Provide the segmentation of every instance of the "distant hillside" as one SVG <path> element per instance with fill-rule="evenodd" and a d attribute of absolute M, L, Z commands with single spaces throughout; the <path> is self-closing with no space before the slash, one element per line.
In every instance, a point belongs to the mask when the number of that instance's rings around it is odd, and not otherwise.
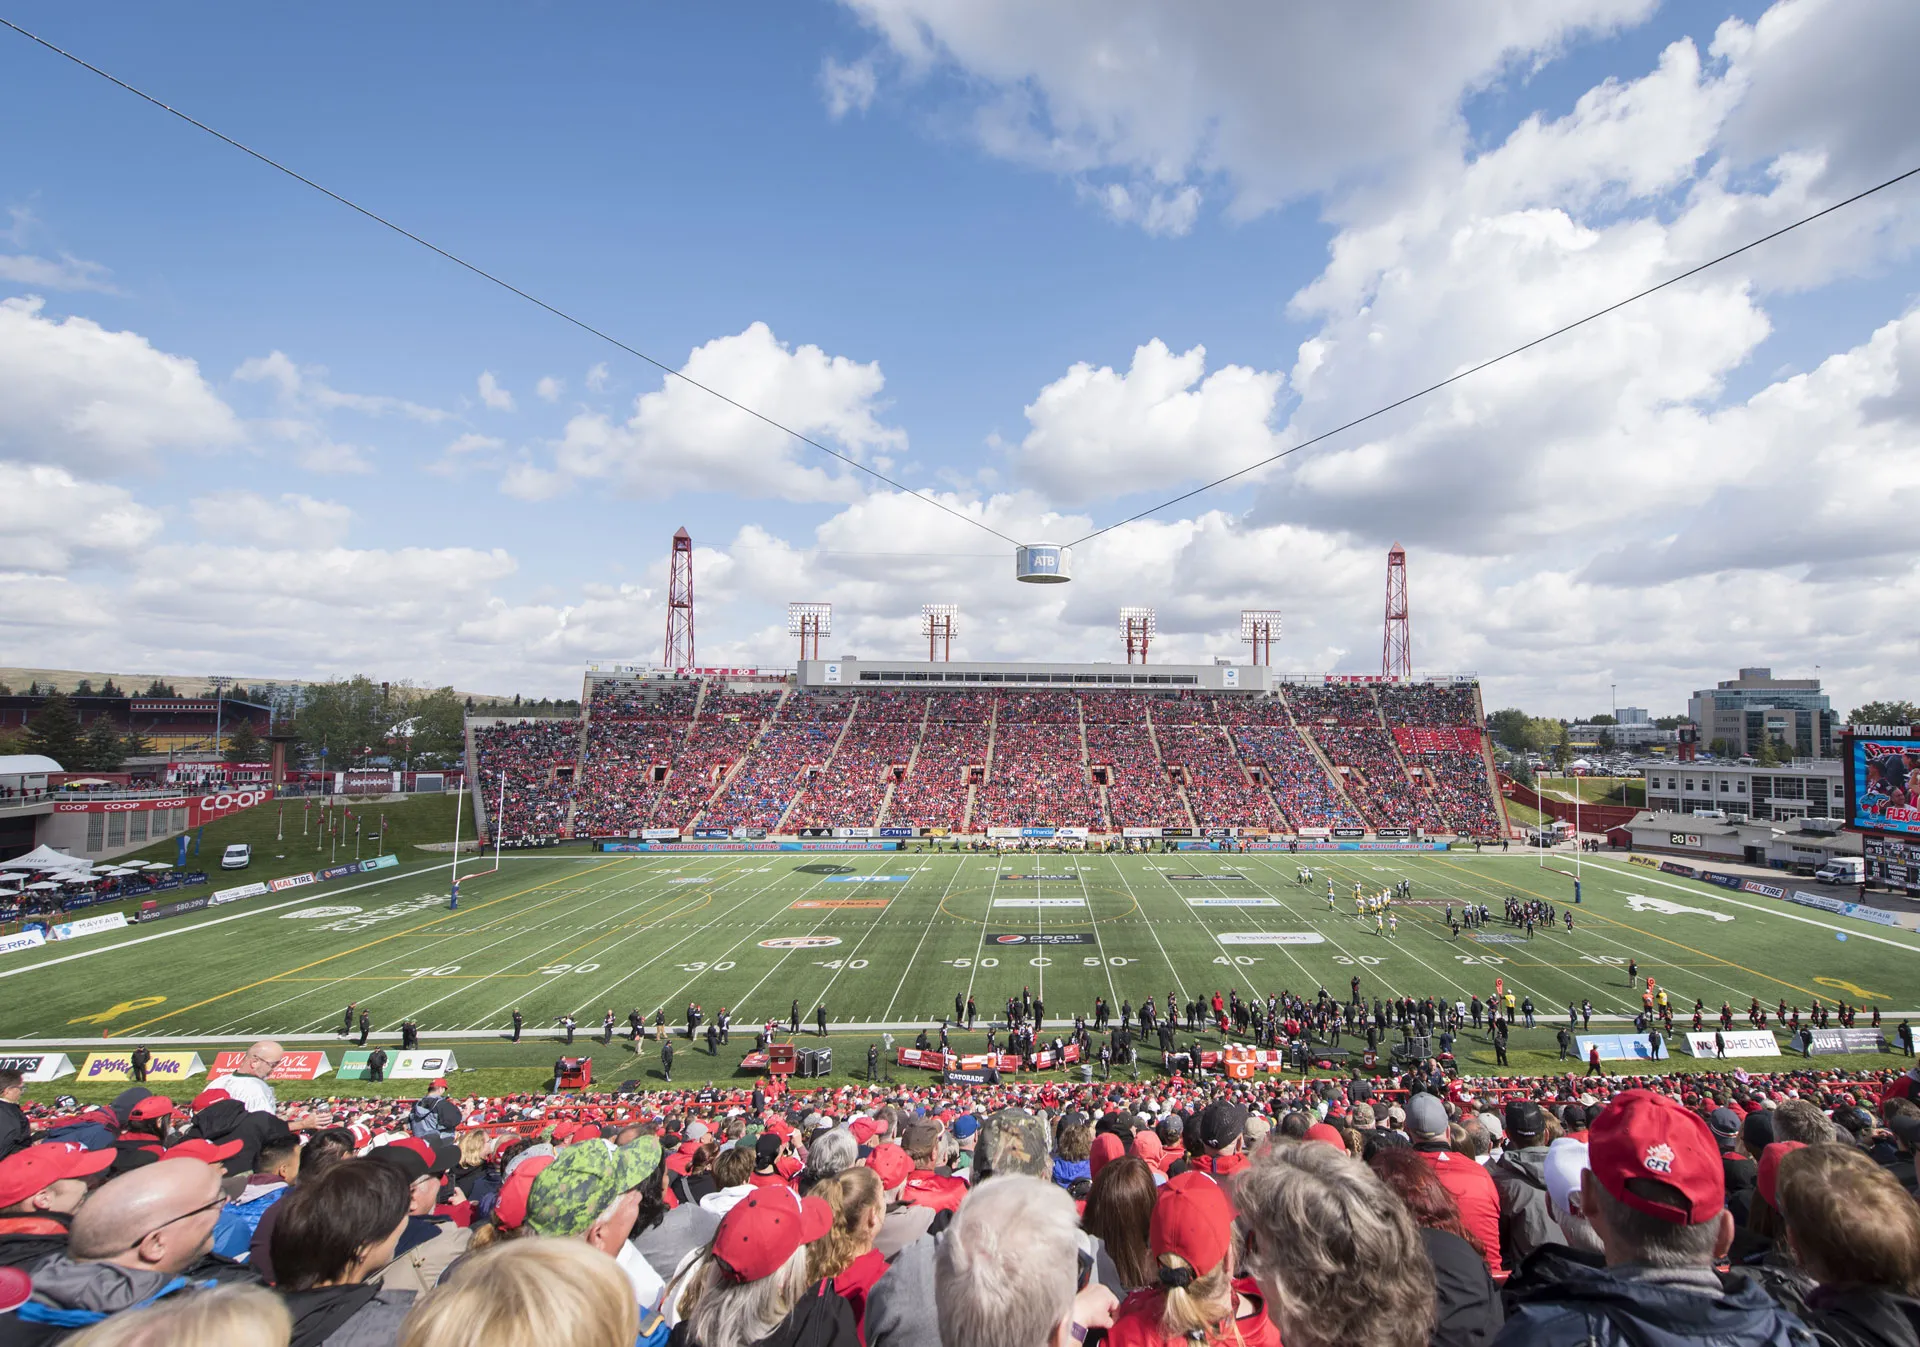
<path fill-rule="evenodd" d="M 51 684 L 61 691 L 72 692 L 81 680 L 88 680 L 97 689 L 110 679 L 123 690 L 134 693 L 144 690 L 155 678 L 174 687 L 182 697 L 202 696 L 210 692 L 208 676 L 171 673 L 79 670 L 0 666 L 0 681 L 17 692 L 23 691 L 30 683 Z M 327 679 L 229 675 L 240 686 L 303 684 Z M 479 702 L 498 701 L 511 702 L 513 694 L 460 691 L 458 695 Z"/>

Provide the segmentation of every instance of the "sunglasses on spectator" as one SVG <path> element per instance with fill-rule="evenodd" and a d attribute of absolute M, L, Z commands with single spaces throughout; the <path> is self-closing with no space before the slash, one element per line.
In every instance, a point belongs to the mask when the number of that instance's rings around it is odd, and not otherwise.
<path fill-rule="evenodd" d="M 126 1252 L 136 1248 L 148 1238 L 170 1226 L 225 1206 L 228 1199 L 222 1194 L 206 1204 L 176 1216 L 156 1225 L 128 1244 L 121 1252 Z"/>

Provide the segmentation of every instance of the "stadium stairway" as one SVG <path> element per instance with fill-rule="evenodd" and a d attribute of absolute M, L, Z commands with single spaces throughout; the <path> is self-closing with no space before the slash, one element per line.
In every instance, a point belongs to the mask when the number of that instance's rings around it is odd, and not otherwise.
<path fill-rule="evenodd" d="M 1368 694 L 1374 706 L 1377 720 L 1401 773 L 1416 796 L 1424 796 L 1436 814 L 1446 822 L 1450 830 L 1459 833 L 1455 821 L 1449 818 L 1438 796 L 1432 792 L 1424 770 L 1417 776 L 1402 752 L 1387 720 L 1376 689 L 1368 688 Z"/>
<path fill-rule="evenodd" d="M 1476 679 L 1472 686 L 1474 724 L 1480 729 L 1481 753 L 1491 797 L 1503 836 L 1512 836 L 1513 826 L 1507 807 L 1507 801 L 1499 785 L 1500 777 L 1492 750 L 1491 737 L 1486 730 L 1486 721 L 1480 687 Z"/>
<path fill-rule="evenodd" d="M 1197 830 L 1199 826 L 1184 783 L 1173 784 L 1169 775 L 1169 769 L 1162 751 L 1153 716 L 1153 698 L 1146 702 L 1144 720 L 1156 763 L 1163 779 L 1168 780 L 1174 794 L 1186 816 L 1188 827 Z"/>
<path fill-rule="evenodd" d="M 858 697 L 848 698 L 848 711 L 834 740 L 820 766 L 820 774 L 824 776 L 833 766 L 834 762 L 860 708 Z M 808 793 L 808 787 L 803 785 L 793 796 L 782 811 L 771 832 L 785 832 L 790 818 L 800 806 Z M 783 693 L 781 706 L 785 705 L 787 693 Z"/>

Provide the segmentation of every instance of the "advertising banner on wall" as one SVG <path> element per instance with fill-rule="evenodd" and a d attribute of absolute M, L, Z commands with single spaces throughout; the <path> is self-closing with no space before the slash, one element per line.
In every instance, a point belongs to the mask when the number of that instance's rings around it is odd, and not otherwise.
<path fill-rule="evenodd" d="M 19 952 L 34 949 L 44 946 L 46 938 L 44 932 L 36 927 L 0 937 L 0 954 Z"/>
<path fill-rule="evenodd" d="M 48 932 L 49 938 L 56 940 L 65 940 L 123 928 L 129 924 L 125 912 L 116 912 L 53 925 Z"/>
<path fill-rule="evenodd" d="M 173 796 L 131 800 L 64 800 L 54 803 L 54 813 L 131 813 L 183 809 L 187 811 L 188 828 L 192 828 L 266 802 L 272 798 L 273 790 L 268 784 L 198 796 Z"/>
<path fill-rule="evenodd" d="M 1779 1045 L 1772 1032 L 1753 1030 L 1722 1032 L 1726 1057 L 1776 1057 L 1781 1055 Z M 1696 1058 L 1713 1059 L 1720 1055 L 1716 1046 L 1714 1032 L 1699 1033 L 1689 1032 L 1675 1037 L 1683 1051 Z"/>
<path fill-rule="evenodd" d="M 197 1052 L 164 1052 L 153 1054 L 147 1069 L 148 1085 L 163 1081 L 182 1080 L 204 1074 L 206 1067 Z M 123 1081 L 133 1079 L 129 1051 L 125 1052 L 103 1052 L 90 1054 L 80 1068 L 78 1078 L 85 1081 Z"/>
<path fill-rule="evenodd" d="M 1588 1060 L 1590 1049 L 1597 1044 L 1602 1061 L 1665 1059 L 1668 1055 L 1667 1044 L 1663 1042 L 1657 1055 L 1653 1052 L 1650 1038 L 1646 1035 L 1630 1034 L 1611 1034 L 1607 1035 L 1577 1035 L 1578 1057 L 1583 1061 Z"/>
<path fill-rule="evenodd" d="M 268 1077 L 269 1081 L 301 1081 L 318 1079 L 331 1069 L 330 1057 L 323 1051 L 286 1051 Z M 220 1078 L 236 1074 L 247 1056 L 244 1051 L 225 1051 L 217 1054 L 208 1073 L 209 1083 L 217 1083 Z"/>
<path fill-rule="evenodd" d="M 76 1068 L 67 1054 L 50 1053 L 7 1056 L 0 1056 L 0 1070 L 16 1071 L 27 1083 L 46 1083 L 75 1073 Z"/>

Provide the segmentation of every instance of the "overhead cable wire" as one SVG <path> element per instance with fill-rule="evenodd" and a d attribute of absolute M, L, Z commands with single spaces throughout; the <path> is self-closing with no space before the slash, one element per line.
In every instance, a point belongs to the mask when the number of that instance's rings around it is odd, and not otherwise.
<path fill-rule="evenodd" d="M 1217 488 L 1463 380 L 1688 279 L 1751 250 L 1920 174 L 1919 165 L 1877 184 L 1568 323 L 1287 448 L 1074 540 L 1069 546 L 1077 546 Z"/>
<path fill-rule="evenodd" d="M 926 495 L 857 460 L 692 377 L 620 339 L 312 179 L 25 28 L 1 15 L 0 24 L 42 47 L 377 224 L 552 315 L 677 379 L 905 494 L 1018 547 L 1018 541 L 982 521 Z"/>

